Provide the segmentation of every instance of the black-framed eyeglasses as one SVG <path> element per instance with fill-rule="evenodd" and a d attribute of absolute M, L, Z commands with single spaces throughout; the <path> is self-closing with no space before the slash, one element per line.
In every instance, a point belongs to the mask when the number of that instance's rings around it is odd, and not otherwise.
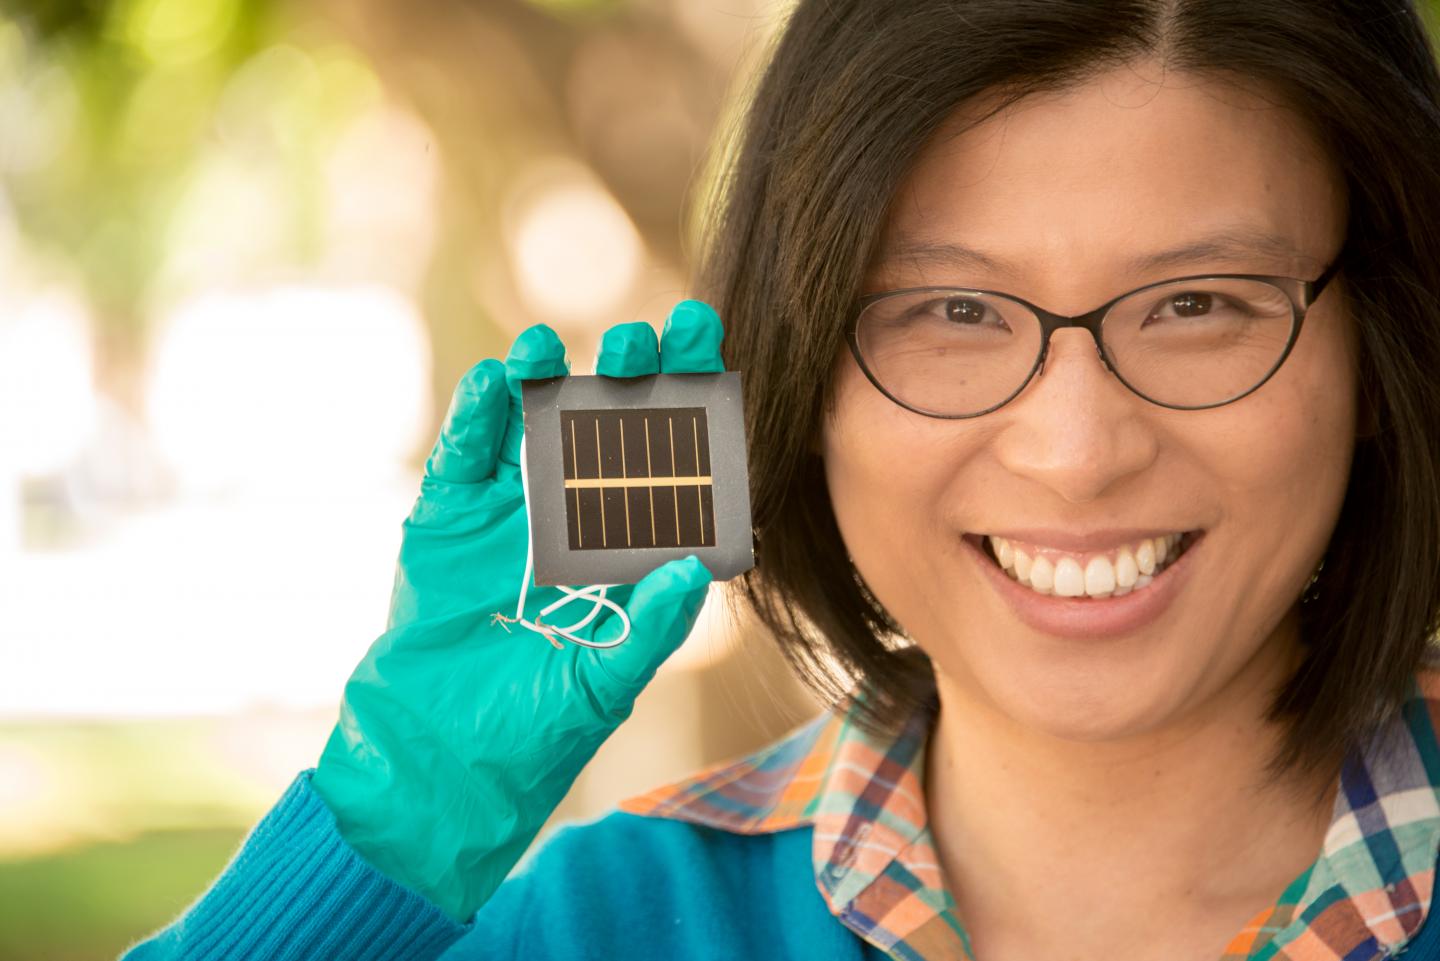
<path fill-rule="evenodd" d="M 1339 256 L 1313 281 L 1253 274 L 1215 274 L 1180 277 L 1139 287 L 1079 316 L 1068 317 L 1052 313 L 1018 297 L 994 291 L 953 287 L 922 287 L 882 292 L 861 298 L 846 337 L 858 365 L 875 387 L 899 405 L 926 416 L 960 419 L 979 416 L 997 410 L 1018 395 L 1044 366 L 1052 332 L 1073 326 L 1090 332 L 1103 363 L 1127 388 L 1146 400 L 1171 409 L 1198 410 L 1229 404 L 1257 390 L 1280 368 L 1294 347 L 1306 313 L 1341 266 Z"/>

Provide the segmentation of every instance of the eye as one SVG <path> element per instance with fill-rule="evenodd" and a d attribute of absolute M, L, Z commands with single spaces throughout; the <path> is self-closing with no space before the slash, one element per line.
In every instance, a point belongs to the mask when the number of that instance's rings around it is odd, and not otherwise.
<path fill-rule="evenodd" d="M 1215 296 L 1207 292 L 1189 291 L 1167 298 L 1166 305 L 1172 307 L 1177 315 L 1183 317 L 1191 317 L 1200 316 L 1210 313 L 1214 307 Z"/>
<path fill-rule="evenodd" d="M 950 298 L 943 301 L 943 314 L 945 319 L 953 323 L 964 325 L 978 325 L 984 322 L 988 309 L 987 305 L 980 301 L 969 298 Z"/>
<path fill-rule="evenodd" d="M 1115 304 L 1105 321 L 1114 337 L 1124 330 L 1147 330 L 1154 336 L 1181 336 L 1193 338 L 1205 335 L 1241 337 L 1261 334 L 1285 337 L 1295 310 L 1289 295 L 1281 288 L 1265 280 L 1251 277 L 1217 277 L 1199 280 L 1183 279 L 1158 287 L 1142 288 Z"/>
<path fill-rule="evenodd" d="M 1019 310 L 1002 298 L 982 292 L 956 289 L 922 290 L 900 291 L 873 301 L 866 309 L 865 326 L 872 331 L 887 329 L 912 335 L 923 332 L 928 336 L 957 337 L 971 337 L 1011 332 L 1012 320 Z"/>
<path fill-rule="evenodd" d="M 1251 305 L 1218 292 L 1196 289 L 1167 294 L 1157 301 L 1148 311 L 1142 326 L 1169 321 L 1217 321 L 1236 322 L 1252 316 L 1254 312 Z"/>

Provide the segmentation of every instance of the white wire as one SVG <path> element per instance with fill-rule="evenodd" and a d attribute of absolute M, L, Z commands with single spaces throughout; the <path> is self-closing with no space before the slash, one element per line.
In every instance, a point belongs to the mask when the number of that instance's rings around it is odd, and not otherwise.
<path fill-rule="evenodd" d="M 581 646 L 600 649 L 616 647 L 627 639 L 632 627 L 623 606 L 606 596 L 608 589 L 618 585 L 593 585 L 579 589 L 556 587 L 563 595 L 543 608 L 532 621 L 525 617 L 525 604 L 533 573 L 533 537 L 529 509 L 530 501 L 526 463 L 526 440 L 522 437 L 519 457 L 525 506 L 527 535 L 526 563 L 514 618 L 504 618 L 506 622 L 518 624 L 556 643 L 554 639 L 557 635 Z M 618 637 L 609 642 L 598 642 L 579 636 L 576 632 L 586 627 L 607 606 L 619 618 L 622 628 Z M 546 616 L 578 600 L 589 600 L 592 606 L 587 614 L 575 623 L 561 627 L 543 622 Z"/>

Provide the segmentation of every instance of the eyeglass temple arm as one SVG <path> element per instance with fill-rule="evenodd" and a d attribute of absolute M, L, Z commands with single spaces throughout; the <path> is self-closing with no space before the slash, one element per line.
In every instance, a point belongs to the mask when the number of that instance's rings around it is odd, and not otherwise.
<path fill-rule="evenodd" d="M 1328 283 L 1334 278 L 1341 268 L 1343 257 L 1343 248 L 1342 248 L 1321 275 L 1307 284 L 1305 288 L 1308 294 L 1304 307 L 1308 309 L 1319 296 Z"/>

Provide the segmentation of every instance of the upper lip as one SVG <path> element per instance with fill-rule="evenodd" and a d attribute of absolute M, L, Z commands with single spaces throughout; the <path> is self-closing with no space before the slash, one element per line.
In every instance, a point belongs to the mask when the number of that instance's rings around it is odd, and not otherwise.
<path fill-rule="evenodd" d="M 1070 531 L 1057 528 L 1036 528 L 1014 529 L 979 532 L 980 536 L 993 536 L 1016 542 L 1074 552 L 1103 551 L 1134 544 L 1142 540 L 1188 532 L 1192 528 L 1173 527 L 1169 528 L 1125 528 L 1101 529 L 1085 532 Z"/>

